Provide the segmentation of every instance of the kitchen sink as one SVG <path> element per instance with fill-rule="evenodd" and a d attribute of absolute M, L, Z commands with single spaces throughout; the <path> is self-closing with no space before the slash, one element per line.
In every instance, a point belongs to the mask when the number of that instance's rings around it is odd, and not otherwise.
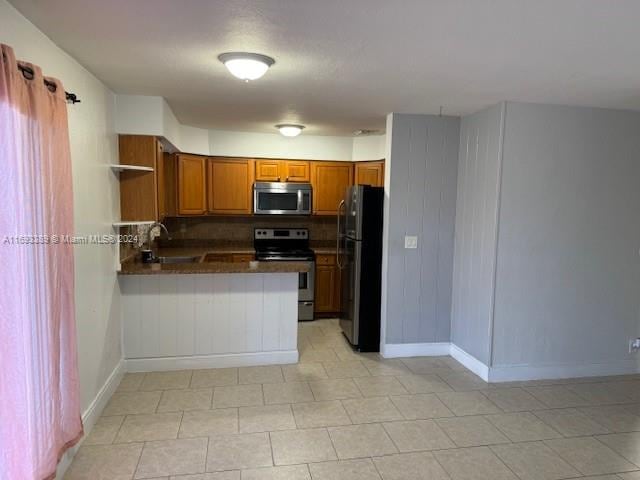
<path fill-rule="evenodd" d="M 200 261 L 200 256 L 161 256 L 156 258 L 156 263 L 165 264 L 175 264 L 192 263 L 196 263 Z"/>

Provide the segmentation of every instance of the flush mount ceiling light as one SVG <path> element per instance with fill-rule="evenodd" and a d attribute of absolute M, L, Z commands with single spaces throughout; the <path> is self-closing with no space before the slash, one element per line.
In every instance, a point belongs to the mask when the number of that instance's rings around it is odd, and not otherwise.
<path fill-rule="evenodd" d="M 271 65 L 275 63 L 274 59 L 265 55 L 255 53 L 239 52 L 229 52 L 218 55 L 218 59 L 226 66 L 230 73 L 236 77 L 246 81 L 258 79 L 264 75 Z"/>
<path fill-rule="evenodd" d="M 280 133 L 284 136 L 289 137 L 295 137 L 299 135 L 306 126 L 295 124 L 279 124 L 274 126 L 279 129 Z"/>

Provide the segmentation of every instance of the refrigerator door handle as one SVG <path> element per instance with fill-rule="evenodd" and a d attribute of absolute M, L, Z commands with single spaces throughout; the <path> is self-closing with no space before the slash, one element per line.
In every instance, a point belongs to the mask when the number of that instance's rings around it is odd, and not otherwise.
<path fill-rule="evenodd" d="M 337 228 L 336 251 L 336 263 L 339 269 L 342 269 L 343 267 L 340 262 L 340 241 L 342 236 L 340 226 L 341 214 L 342 210 L 345 205 L 345 201 L 344 199 L 340 201 L 337 212 Z"/>

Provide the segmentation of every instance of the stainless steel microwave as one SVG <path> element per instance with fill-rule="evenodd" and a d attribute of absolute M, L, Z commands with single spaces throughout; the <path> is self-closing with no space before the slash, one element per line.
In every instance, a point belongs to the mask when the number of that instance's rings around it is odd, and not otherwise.
<path fill-rule="evenodd" d="M 311 215 L 312 211 L 312 189 L 310 183 L 298 183 L 256 182 L 254 185 L 254 214 L 269 215 Z"/>

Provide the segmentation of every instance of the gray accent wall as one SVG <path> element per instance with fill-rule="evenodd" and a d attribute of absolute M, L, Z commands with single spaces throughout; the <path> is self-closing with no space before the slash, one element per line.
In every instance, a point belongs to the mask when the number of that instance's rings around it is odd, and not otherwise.
<path fill-rule="evenodd" d="M 455 255 L 453 275 L 453 295 L 451 325 L 451 342 L 488 366 L 490 361 L 496 253 L 497 239 L 504 104 L 499 104 L 463 118 L 461 124 L 459 154 L 455 236 Z"/>
<path fill-rule="evenodd" d="M 512 103 L 508 102 L 506 111 L 494 319 L 493 366 L 527 365 L 531 366 L 593 364 L 635 362 L 628 352 L 628 340 L 639 335 L 640 284 L 640 113 L 588 108 Z"/>
<path fill-rule="evenodd" d="M 455 117 L 401 114 L 393 114 L 387 120 L 387 138 L 385 228 L 385 252 L 383 264 L 383 330 L 387 344 L 446 342 L 450 340 L 451 297 L 458 152 L 460 119 Z M 404 249 L 404 235 L 418 236 L 418 249 Z"/>

